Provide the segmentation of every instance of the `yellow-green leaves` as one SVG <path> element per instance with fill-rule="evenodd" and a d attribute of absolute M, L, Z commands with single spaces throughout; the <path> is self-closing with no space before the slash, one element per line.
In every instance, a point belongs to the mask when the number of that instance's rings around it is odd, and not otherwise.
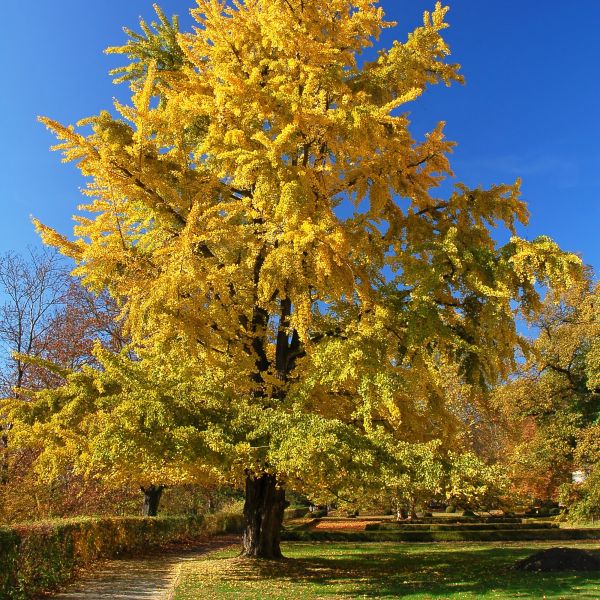
<path fill-rule="evenodd" d="M 465 424 L 460 410 L 514 366 L 514 350 L 521 341 L 514 323 L 513 302 L 530 316 L 542 307 L 537 282 L 566 286 L 578 277 L 579 261 L 546 239 L 528 242 L 515 237 L 506 248 L 498 248 L 492 229 L 527 222 L 527 209 L 519 197 L 519 183 L 472 190 L 460 184 L 447 199 L 437 197 L 440 183 L 451 174 L 448 156 L 454 144 L 444 137 L 442 121 L 420 140 L 413 137 L 404 108 L 436 83 L 462 82 L 443 37 L 447 8 L 438 3 L 419 28 L 368 63 L 360 55 L 390 25 L 374 0 L 253 0 L 234 2 L 199 0 L 191 12 L 197 27 L 184 35 L 157 10 L 160 21 L 131 36 L 129 44 L 109 51 L 126 55 L 132 62 L 116 73 L 131 86 L 131 102 L 81 122 L 91 133 L 44 120 L 62 142 L 58 147 L 88 178 L 86 215 L 76 217 L 75 242 L 39 224 L 44 238 L 77 261 L 76 271 L 92 289 L 107 288 L 118 301 L 140 363 L 122 363 L 112 374 L 125 391 L 121 395 L 98 393 L 98 422 L 106 425 L 96 437 L 104 451 L 86 450 L 86 461 L 105 471 L 111 463 L 139 465 L 139 473 L 165 458 L 162 478 L 186 479 L 190 470 L 219 469 L 229 474 L 270 468 L 321 487 L 327 478 L 317 470 L 350 472 L 351 448 L 384 424 L 399 439 L 422 443 L 438 437 L 449 444 Z M 323 452 L 308 461 L 293 456 L 291 449 L 311 442 Z M 290 438 L 281 435 L 281 424 L 289 424 Z"/>

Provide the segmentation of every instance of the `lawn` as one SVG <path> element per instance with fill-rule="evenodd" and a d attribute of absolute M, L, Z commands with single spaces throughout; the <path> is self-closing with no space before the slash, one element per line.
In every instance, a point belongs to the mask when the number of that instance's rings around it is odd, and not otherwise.
<path fill-rule="evenodd" d="M 557 545 L 586 548 L 600 554 L 600 544 L 575 542 L 543 543 L 465 543 L 461 544 L 335 543 L 290 542 L 284 545 L 285 561 L 250 561 L 236 557 L 237 549 L 216 552 L 184 563 L 174 600 L 195 600 L 199 598 L 249 600 L 273 599 L 402 598 L 419 600 L 432 599 L 533 598 L 540 599 L 600 598 L 600 574 L 570 573 L 544 574 L 516 572 L 509 569 L 512 563 L 541 549 Z"/>

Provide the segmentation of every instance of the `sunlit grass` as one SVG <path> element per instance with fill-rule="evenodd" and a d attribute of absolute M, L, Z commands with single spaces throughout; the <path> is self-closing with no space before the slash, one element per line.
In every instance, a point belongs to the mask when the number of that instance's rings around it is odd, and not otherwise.
<path fill-rule="evenodd" d="M 542 574 L 517 572 L 509 569 L 512 563 L 542 548 L 549 547 L 558 543 L 419 544 L 370 543 L 296 543 L 284 544 L 285 561 L 251 561 L 237 557 L 237 549 L 214 553 L 185 562 L 174 600 L 195 600 L 199 598 L 248 600 L 275 599 L 393 598 L 428 599 L 532 598 L 541 599 L 600 598 L 600 574 L 572 573 Z M 581 547 L 600 552 L 600 544 L 571 543 L 559 542 L 561 546 Z"/>

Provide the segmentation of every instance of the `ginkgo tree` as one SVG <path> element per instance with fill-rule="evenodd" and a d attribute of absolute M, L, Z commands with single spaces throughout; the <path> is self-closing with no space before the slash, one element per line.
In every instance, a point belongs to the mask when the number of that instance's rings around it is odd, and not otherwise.
<path fill-rule="evenodd" d="M 442 37 L 447 9 L 438 3 L 404 42 L 397 42 L 370 61 L 363 54 L 391 24 L 376 0 L 199 0 L 191 12 L 197 27 L 183 35 L 159 10 L 159 21 L 111 52 L 127 55 L 129 62 L 116 75 L 132 87 L 131 103 L 81 121 L 76 128 L 41 119 L 57 136 L 66 161 L 76 161 L 87 181 L 85 214 L 77 215 L 74 240 L 38 223 L 43 239 L 77 262 L 75 272 L 91 290 L 107 290 L 119 303 L 134 347 L 157 363 L 185 355 L 186 377 L 198 383 L 188 390 L 202 415 L 195 423 L 214 452 L 191 452 L 197 469 L 222 469 L 223 476 L 245 479 L 246 496 L 243 553 L 249 556 L 278 557 L 286 485 L 330 487 L 363 477 L 385 457 L 373 434 L 382 429 L 407 442 L 449 436 L 460 423 L 452 406 L 470 397 L 446 397 L 448 371 L 478 389 L 513 369 L 515 347 L 522 343 L 514 325 L 513 303 L 529 318 L 540 308 L 538 282 L 564 286 L 579 276 L 580 261 L 544 237 L 529 242 L 515 236 L 515 224 L 527 222 L 527 208 L 519 197 L 519 183 L 474 189 L 458 184 L 448 198 L 437 197 L 436 188 L 452 174 L 447 157 L 454 144 L 444 138 L 442 122 L 420 141 L 411 135 L 406 110 L 430 85 L 463 81 Z M 509 243 L 499 248 L 491 233 L 498 224 L 514 234 Z M 65 399 L 53 408 L 73 411 Z"/>

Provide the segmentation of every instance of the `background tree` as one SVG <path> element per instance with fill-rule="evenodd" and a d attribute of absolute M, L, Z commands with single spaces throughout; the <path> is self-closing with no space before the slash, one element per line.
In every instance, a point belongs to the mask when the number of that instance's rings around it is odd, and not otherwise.
<path fill-rule="evenodd" d="M 26 357 L 41 358 L 61 367 L 75 370 L 84 364 L 91 364 L 94 360 L 92 350 L 96 340 L 101 341 L 104 347 L 117 351 L 125 347 L 127 341 L 122 332 L 115 303 L 106 292 L 95 295 L 80 285 L 79 281 L 70 277 L 69 273 L 71 266 L 59 255 L 47 249 L 39 250 L 30 249 L 27 256 L 10 253 L 3 256 L 0 262 L 0 296 L 2 300 L 0 307 L 0 397 L 20 396 L 24 390 L 43 389 L 63 383 L 63 379 L 53 379 L 52 374 Z"/>
<path fill-rule="evenodd" d="M 448 458 L 449 471 L 445 484 L 445 492 L 447 500 L 452 504 L 464 508 L 479 510 L 487 510 L 496 509 L 506 506 L 509 490 L 509 479 L 505 467 L 500 464 L 487 464 L 473 452 L 455 453 L 450 452 Z"/>
<path fill-rule="evenodd" d="M 22 387 L 37 387 L 35 369 L 22 359 L 22 355 L 42 356 L 48 347 L 49 339 L 48 332 L 53 321 L 64 306 L 68 283 L 68 270 L 63 259 L 53 251 L 48 250 L 38 251 L 30 249 L 27 257 L 12 253 L 4 255 L 0 261 L 0 291 L 3 302 L 0 308 L 0 339 L 2 363 L 0 369 L 0 396 L 7 397 L 13 395 L 18 396 Z"/>
<path fill-rule="evenodd" d="M 39 250 L 32 249 L 24 256 L 12 253 L 4 256 L 0 262 L 0 295 L 2 299 L 0 310 L 0 397 L 14 396 L 20 402 L 28 402 L 32 391 L 58 387 L 66 382 L 59 369 L 79 370 L 84 364 L 96 364 L 92 351 L 95 342 L 99 341 L 104 347 L 119 350 L 126 342 L 122 335 L 114 303 L 108 294 L 103 293 L 98 296 L 83 288 L 77 280 L 70 277 L 67 262 L 59 255 L 47 249 Z M 88 498 L 95 497 L 99 501 L 92 507 L 97 511 L 102 509 L 97 506 L 108 499 L 91 481 L 85 485 L 67 470 L 51 482 L 37 482 L 31 467 L 38 454 L 30 448 L 22 449 L 9 447 L 8 440 L 12 423 L 5 413 L 1 413 L 2 480 L 3 484 L 0 488 L 0 520 L 31 519 L 37 515 L 56 516 L 84 510 L 91 505 Z"/>
<path fill-rule="evenodd" d="M 588 442 L 600 415 L 600 398 L 597 376 L 597 347 L 600 333 L 598 315 L 598 288 L 593 288 L 590 273 L 586 280 L 566 291 L 549 296 L 535 324 L 539 332 L 531 359 L 523 364 L 512 380 L 495 392 L 496 402 L 502 407 L 508 423 L 507 428 L 513 432 L 513 442 L 509 447 L 510 467 L 515 488 L 531 499 L 547 500 L 556 499 L 559 487 L 571 481 L 572 471 L 582 468 L 587 469 L 597 461 L 586 459 Z"/>
<path fill-rule="evenodd" d="M 61 258 L 55 251 L 45 250 L 41 252 L 30 249 L 27 258 L 13 253 L 5 254 L 0 261 L 0 296 L 2 300 L 0 307 L 0 397 L 12 397 L 20 398 L 22 387 L 33 385 L 37 377 L 36 370 L 23 360 L 23 355 L 39 356 L 45 351 L 49 324 L 63 305 L 68 275 Z M 12 427 L 11 421 L 0 411 L 0 483 L 6 484 L 9 478 L 8 433 Z"/>
<path fill-rule="evenodd" d="M 191 12 L 198 25 L 192 33 L 175 36 L 164 20 L 117 51 L 129 55 L 132 65 L 121 72 L 132 86 L 132 105 L 114 104 L 118 117 L 105 112 L 81 122 L 92 129 L 88 135 L 43 118 L 60 139 L 59 149 L 89 177 L 90 217 L 79 217 L 74 242 L 39 223 L 43 238 L 77 262 L 76 272 L 93 291 L 106 289 L 121 307 L 136 351 L 155 363 L 184 355 L 193 423 L 186 433 L 201 440 L 197 447 L 183 437 L 179 458 L 193 457 L 196 466 L 246 483 L 244 553 L 249 556 L 280 557 L 279 532 L 285 504 L 284 485 L 320 485 L 325 478 L 348 485 L 348 477 L 376 469 L 379 449 L 372 434 L 379 426 L 408 441 L 451 435 L 461 424 L 445 395 L 446 379 L 459 377 L 474 387 L 486 386 L 514 368 L 514 348 L 522 342 L 515 328 L 512 302 L 528 317 L 541 308 L 537 282 L 568 285 L 581 268 L 579 258 L 563 254 L 548 237 L 529 242 L 515 237 L 499 248 L 491 234 L 491 226 L 504 225 L 514 234 L 515 223 L 528 220 L 518 183 L 482 190 L 458 185 L 448 199 L 436 197 L 436 187 L 451 173 L 447 156 L 452 147 L 440 124 L 421 141 L 411 137 L 407 116 L 399 111 L 433 84 L 460 81 L 458 66 L 447 62 L 448 49 L 441 35 L 447 9 L 439 5 L 410 36 L 366 63 L 360 55 L 387 26 L 382 10 L 372 0 L 254 0 L 233 5 L 201 0 Z M 80 402 L 94 412 L 103 388 L 91 385 L 88 396 L 63 391 L 47 396 L 46 405 L 59 409 L 66 420 Z M 172 410 L 168 393 L 154 411 L 154 400 L 140 393 L 129 409 L 157 416 Z M 161 428 L 151 440 L 159 446 L 175 443 L 171 429 Z M 144 422 L 132 414 L 130 433 L 145 435 Z M 139 465 L 147 464 L 156 451 L 145 445 Z M 297 457 L 307 451 L 315 456 L 310 466 Z M 48 424 L 49 410 L 38 418 Z M 60 438 L 55 447 L 70 447 Z"/>
<path fill-rule="evenodd" d="M 397 464 L 389 462 L 380 470 L 382 475 L 379 488 L 379 497 L 386 503 L 391 505 L 396 514 L 397 521 L 408 517 L 412 519 L 416 518 L 416 510 L 418 505 L 438 498 L 443 492 L 446 473 L 444 457 L 438 440 L 424 444 L 403 443 L 393 439 L 388 440 L 391 446 L 389 451 L 397 457 Z"/>

